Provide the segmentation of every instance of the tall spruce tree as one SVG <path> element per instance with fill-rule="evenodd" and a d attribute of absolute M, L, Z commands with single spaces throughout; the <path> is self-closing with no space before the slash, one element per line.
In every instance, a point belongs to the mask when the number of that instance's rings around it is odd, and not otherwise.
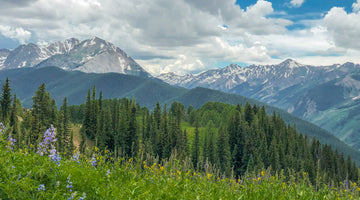
<path fill-rule="evenodd" d="M 48 129 L 54 122 L 54 114 L 51 112 L 54 110 L 54 106 L 51 99 L 50 95 L 48 91 L 46 91 L 46 87 L 45 83 L 44 83 L 39 86 L 39 87 L 37 91 L 35 91 L 35 95 L 36 96 L 32 97 L 33 101 L 32 111 L 33 121 L 32 127 L 30 132 L 32 136 L 32 141 L 31 139 L 32 144 L 38 143 L 37 142 L 37 141 L 47 128 Z"/>
<path fill-rule="evenodd" d="M 3 84 L 1 99 L 2 118 L 3 123 L 4 122 L 8 122 L 9 120 L 12 99 L 11 98 L 11 90 L 9 80 L 7 77 L 4 86 Z"/>
<path fill-rule="evenodd" d="M 217 157 L 218 161 L 217 163 L 221 170 L 227 175 L 231 174 L 230 173 L 230 160 L 231 158 L 229 144 L 229 138 L 226 130 L 224 127 L 220 127 L 219 132 L 218 130 L 217 147 Z"/>
<path fill-rule="evenodd" d="M 197 118 L 195 121 L 195 137 L 193 141 L 192 148 L 192 154 L 191 158 L 192 158 L 193 165 L 197 170 L 198 162 L 199 164 L 200 152 L 200 147 L 199 130 L 199 122 Z"/>
<path fill-rule="evenodd" d="M 88 91 L 86 99 L 84 114 L 84 118 L 82 127 L 81 132 L 81 136 L 80 151 L 83 152 L 84 152 L 87 145 L 86 146 L 87 137 L 90 137 L 91 121 L 91 108 L 92 110 L 91 104 L 90 89 L 88 89 Z"/>
<path fill-rule="evenodd" d="M 13 102 L 11 110 L 10 119 L 10 127 L 12 127 L 12 134 L 15 139 L 16 137 L 17 145 L 20 146 L 23 138 L 22 139 L 21 133 L 19 129 L 19 124 L 18 115 L 17 110 L 18 112 L 18 106 L 16 94 L 14 94 Z"/>

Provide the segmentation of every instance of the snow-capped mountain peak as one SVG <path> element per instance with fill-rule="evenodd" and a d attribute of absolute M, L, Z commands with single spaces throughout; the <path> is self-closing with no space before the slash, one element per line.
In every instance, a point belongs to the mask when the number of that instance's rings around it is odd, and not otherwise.
<path fill-rule="evenodd" d="M 0 55 L 0 69 L 7 69 L 27 67 L 37 67 L 56 66 L 66 70 L 77 70 L 89 73 L 102 73 L 113 72 L 141 76 L 148 77 L 152 76 L 148 73 L 138 64 L 122 50 L 111 43 L 97 37 L 93 37 L 93 38 L 82 41 L 75 38 L 71 38 L 64 41 L 55 42 L 47 45 L 38 46 L 34 44 L 30 44 L 22 45 L 15 49 L 11 50 L 7 54 L 4 50 Z"/>
<path fill-rule="evenodd" d="M 283 67 L 294 68 L 303 66 L 303 65 L 298 63 L 294 60 L 290 59 L 288 59 L 279 64 L 279 66 Z"/>

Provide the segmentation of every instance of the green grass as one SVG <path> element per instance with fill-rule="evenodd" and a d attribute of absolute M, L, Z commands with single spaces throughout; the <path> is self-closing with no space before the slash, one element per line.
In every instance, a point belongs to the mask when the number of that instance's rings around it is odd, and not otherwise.
<path fill-rule="evenodd" d="M 345 186 L 338 188 L 329 188 L 325 185 L 321 186 L 319 190 L 315 190 L 309 183 L 306 172 L 300 182 L 288 177 L 286 182 L 282 175 L 272 176 L 267 171 L 238 179 L 222 178 L 209 170 L 205 172 L 197 172 L 189 167 L 187 162 L 181 162 L 175 159 L 168 161 L 163 161 L 158 164 L 156 160 L 148 159 L 143 159 L 144 155 L 137 159 L 131 159 L 127 160 L 121 159 L 114 160 L 108 152 L 100 152 L 93 150 L 97 163 L 96 168 L 92 165 L 89 158 L 81 155 L 79 163 L 63 156 L 60 166 L 53 162 L 46 156 L 41 156 L 28 149 L 10 150 L 6 148 L 4 142 L 0 148 L 0 199 L 68 199 L 72 194 L 75 200 L 86 195 L 86 199 L 342 199 L 359 198 L 359 187 L 354 183 L 350 183 L 349 189 L 345 190 Z M 38 191 L 40 184 L 44 184 L 46 190 Z M 70 180 L 72 184 L 72 192 L 67 188 Z"/>

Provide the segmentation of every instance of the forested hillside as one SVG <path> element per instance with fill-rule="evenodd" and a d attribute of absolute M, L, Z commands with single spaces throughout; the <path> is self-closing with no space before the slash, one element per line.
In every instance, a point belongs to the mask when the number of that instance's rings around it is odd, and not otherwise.
<path fill-rule="evenodd" d="M 8 78 L 2 88 L 1 107 L 0 156 L 1 169 L 0 197 L 8 198 L 25 199 L 31 196 L 36 199 L 53 198 L 63 195 L 83 199 L 88 195 L 92 198 L 121 198 L 120 194 L 127 196 L 147 196 L 147 192 L 136 191 L 122 193 L 110 185 L 117 183 L 123 185 L 125 178 L 130 185 L 141 184 L 155 193 L 170 197 L 169 190 L 158 190 L 157 187 L 168 187 L 171 183 L 186 189 L 189 183 L 199 192 L 209 187 L 221 191 L 213 196 L 234 198 L 240 194 L 249 198 L 264 198 L 282 195 L 280 191 L 287 191 L 289 198 L 300 197 L 304 194 L 314 196 L 332 197 L 337 195 L 346 198 L 358 196 L 359 169 L 354 160 L 326 144 L 322 144 L 316 139 L 305 136 L 296 129 L 296 125 L 287 124 L 277 113 L 267 114 L 264 106 L 247 103 L 243 106 L 226 104 L 218 102 L 209 102 L 198 108 L 191 106 L 185 107 L 182 103 L 174 102 L 170 105 L 157 103 L 153 109 L 143 107 L 134 99 L 104 99 L 101 91 L 97 93 L 95 86 L 87 94 L 85 104 L 68 107 L 66 96 L 59 109 L 47 90 L 45 84 L 41 84 L 32 99 L 34 104 L 31 109 L 23 109 L 16 95 L 12 95 Z M 95 188 L 104 186 L 95 180 L 107 181 L 114 193 L 93 192 Z M 77 181 L 76 188 L 84 193 L 72 192 L 72 179 Z M 150 175 L 156 186 L 149 186 L 147 181 Z M 9 187 L 9 182 L 17 183 L 17 187 Z M 253 192 L 269 188 L 265 192 L 257 194 Z M 326 193 L 329 187 L 334 189 L 332 193 Z M 189 192 L 187 198 L 197 193 Z M 66 190 L 58 188 L 66 184 Z M 34 166 L 33 170 L 28 170 L 28 166 Z M 88 180 L 87 176 L 95 177 Z M 105 172 L 105 177 L 99 177 Z M 51 158 L 46 160 L 43 156 Z"/>
<path fill-rule="evenodd" d="M 151 111 L 145 107 L 141 107 L 134 99 L 103 99 L 101 90 L 97 95 L 96 87 L 89 89 L 84 106 L 76 106 L 68 107 L 65 97 L 59 111 L 55 102 L 46 90 L 46 85 L 42 84 L 35 93 L 32 109 L 25 109 L 19 113 L 20 104 L 15 95 L 12 103 L 9 83 L 8 79 L 3 87 L 1 118 L 10 129 L 9 136 L 17 140 L 16 146 L 20 147 L 24 145 L 35 150 L 35 145 L 41 141 L 43 133 L 53 125 L 56 129 L 57 137 L 56 150 L 68 156 L 76 149 L 82 154 L 89 155 L 90 150 L 94 147 L 111 152 L 114 158 L 130 158 L 137 157 L 140 152 L 146 152 L 147 156 L 155 157 L 160 160 L 167 159 L 172 155 L 181 160 L 191 159 L 192 166 L 198 170 L 203 170 L 209 167 L 217 169 L 226 177 L 232 176 L 236 177 L 251 172 L 259 172 L 265 169 L 271 169 L 272 174 L 283 171 L 287 174 L 295 172 L 300 174 L 304 172 L 308 173 L 312 183 L 316 185 L 320 181 L 335 185 L 342 180 L 348 179 L 354 181 L 358 180 L 358 169 L 354 161 L 333 149 L 328 144 L 321 145 L 318 140 L 305 136 L 298 132 L 295 125 L 288 125 L 275 111 L 271 116 L 267 115 L 265 108 L 247 103 L 243 106 L 239 105 L 231 105 L 218 102 L 209 102 L 196 110 L 192 105 L 187 108 L 181 103 L 173 102 L 170 106 L 157 104 Z M 73 124 L 81 124 L 81 134 L 80 141 L 76 141 L 79 145 L 74 145 L 73 133 L 70 128 Z"/>
<path fill-rule="evenodd" d="M 111 99 L 115 98 L 120 99 L 124 97 L 129 98 L 136 97 L 136 102 L 152 111 L 158 101 L 162 105 L 166 104 L 171 105 L 172 102 L 176 101 L 184 104 L 186 108 L 192 106 L 198 109 L 208 101 L 221 102 L 235 105 L 239 104 L 244 105 L 248 102 L 252 105 L 264 106 L 268 114 L 277 113 L 289 124 L 296 124 L 298 130 L 309 135 L 309 138 L 314 137 L 324 144 L 329 144 L 333 147 L 346 155 L 350 155 L 356 162 L 360 161 L 360 152 L 350 147 L 341 141 L 329 132 L 314 125 L 304 120 L 298 118 L 282 110 L 261 102 L 239 95 L 229 94 L 205 88 L 196 88 L 189 90 L 171 86 L 158 80 L 144 78 L 122 74 L 110 73 L 102 74 L 86 73 L 75 71 L 65 71 L 56 67 L 46 67 L 41 69 L 28 68 L 5 70 L 0 70 L 0 80 L 3 86 L 8 75 L 13 95 L 15 92 L 25 108 L 31 108 L 33 105 L 33 97 L 35 92 L 42 83 L 46 83 L 46 89 L 54 100 L 59 109 L 62 104 L 64 97 L 67 97 L 67 101 L 69 105 L 77 105 L 85 103 L 88 89 L 95 85 L 98 91 L 102 91 L 103 99 Z M 77 123 L 82 123 L 83 115 L 83 111 L 76 113 L 81 116 L 73 117 L 77 119 Z M 84 110 L 84 105 L 78 108 Z"/>

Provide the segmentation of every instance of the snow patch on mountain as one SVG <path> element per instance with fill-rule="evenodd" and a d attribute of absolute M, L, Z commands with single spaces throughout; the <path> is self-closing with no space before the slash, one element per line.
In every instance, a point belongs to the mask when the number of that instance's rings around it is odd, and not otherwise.
<path fill-rule="evenodd" d="M 4 57 L 0 57 L 0 69 L 3 69 L 5 67 L 3 65 L 7 57 L 8 56 L 2 56 Z"/>
<path fill-rule="evenodd" d="M 74 38 L 68 39 L 64 41 L 52 43 L 48 45 L 44 45 L 38 46 L 34 44 L 30 44 L 22 45 L 13 50 L 0 50 L 0 69 L 7 69 L 29 67 L 37 67 L 56 66 L 66 70 L 77 70 L 89 73 L 106 73 L 111 72 L 134 75 L 138 76 L 151 77 L 151 75 L 147 72 L 122 50 L 110 43 L 97 37 L 82 41 Z M 8 52 L 8 56 L 4 55 Z"/>

